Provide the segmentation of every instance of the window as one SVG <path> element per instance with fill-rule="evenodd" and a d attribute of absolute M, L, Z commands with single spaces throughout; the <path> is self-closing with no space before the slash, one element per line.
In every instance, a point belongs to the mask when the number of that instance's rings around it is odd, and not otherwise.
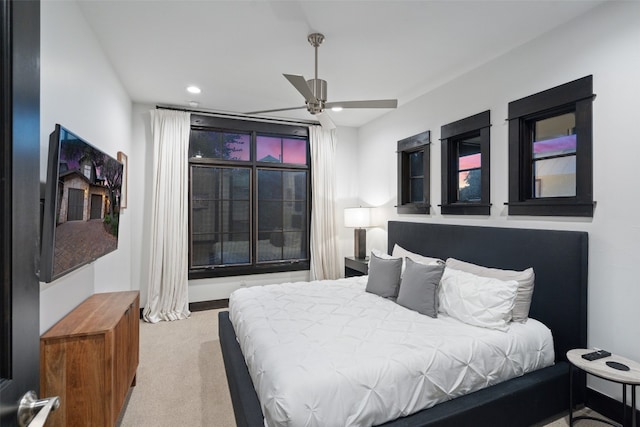
<path fill-rule="evenodd" d="M 199 278 L 309 269 L 309 222 L 310 202 L 309 193 L 310 179 L 308 129 L 304 127 L 192 115 L 189 154 L 190 184 L 190 235 L 189 278 Z"/>
<path fill-rule="evenodd" d="M 398 213 L 405 214 L 429 213 L 430 207 L 430 156 L 429 152 L 430 136 L 430 131 L 424 132 L 401 140 L 397 142 L 398 168 Z"/>
<path fill-rule="evenodd" d="M 532 189 L 531 198 L 535 199 L 549 197 L 576 197 L 576 146 L 575 123 L 575 111 L 531 121 L 524 126 L 531 132 L 532 149 L 531 158 L 531 168 L 534 185 Z"/>
<path fill-rule="evenodd" d="M 592 89 L 592 76 L 588 76 L 510 103 L 509 104 L 509 215 L 576 216 L 592 217 L 595 204 L 592 198 L 592 104 L 594 97 Z"/>
<path fill-rule="evenodd" d="M 91 180 L 91 165 L 89 164 L 85 164 L 83 167 L 83 173 L 85 177 L 89 180 Z"/>
<path fill-rule="evenodd" d="M 457 162 L 457 167 L 456 186 L 454 187 L 456 191 L 456 198 L 458 202 L 480 202 L 482 195 L 482 187 L 481 183 L 482 173 L 481 167 L 482 157 L 480 139 L 480 135 L 473 135 L 473 136 L 460 139 L 453 144 L 457 150 L 456 156 Z"/>
<path fill-rule="evenodd" d="M 490 110 L 443 126 L 441 130 L 442 163 L 441 172 L 442 199 L 441 214 L 490 215 Z"/>
<path fill-rule="evenodd" d="M 424 192 L 424 174 L 425 170 L 424 163 L 424 151 L 416 151 L 418 152 L 408 153 L 409 161 L 409 175 L 408 177 L 410 182 L 409 189 L 409 199 L 410 203 L 420 203 L 425 201 Z"/>

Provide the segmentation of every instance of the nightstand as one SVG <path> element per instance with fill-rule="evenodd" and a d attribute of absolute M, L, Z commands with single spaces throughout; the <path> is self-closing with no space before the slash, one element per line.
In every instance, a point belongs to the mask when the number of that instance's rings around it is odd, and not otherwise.
<path fill-rule="evenodd" d="M 368 274 L 368 269 L 369 257 L 363 258 L 345 257 L 345 277 L 350 277 L 366 275 Z"/>
<path fill-rule="evenodd" d="M 617 425 L 601 419 L 585 416 L 573 417 L 573 392 L 572 387 L 573 371 L 574 367 L 584 371 L 589 374 L 610 381 L 622 384 L 623 390 L 623 423 L 625 419 L 627 407 L 626 403 L 627 385 L 630 385 L 632 398 L 631 409 L 632 413 L 631 418 L 631 426 L 636 427 L 636 386 L 640 385 L 640 364 L 631 360 L 613 354 L 607 357 L 591 361 L 582 358 L 582 355 L 594 351 L 593 349 L 574 349 L 567 352 L 567 357 L 570 363 L 570 418 L 569 426 L 573 426 L 573 422 L 582 419 L 590 419 L 613 425 Z M 613 362 L 627 366 L 630 370 L 622 370 L 616 369 L 608 365 L 607 362 Z"/>

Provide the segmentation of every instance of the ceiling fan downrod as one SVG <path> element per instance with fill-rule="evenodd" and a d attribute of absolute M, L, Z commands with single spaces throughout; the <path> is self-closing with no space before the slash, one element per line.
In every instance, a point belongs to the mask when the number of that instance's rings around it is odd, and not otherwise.
<path fill-rule="evenodd" d="M 314 79 L 307 80 L 307 84 L 318 102 L 313 104 L 307 103 L 307 109 L 312 114 L 316 114 L 322 112 L 324 109 L 324 104 L 327 99 L 327 81 L 318 78 L 318 47 L 321 45 L 325 38 L 324 34 L 318 33 L 313 33 L 308 36 L 309 43 L 314 47 L 315 53 L 315 70 Z"/>
<path fill-rule="evenodd" d="M 319 33 L 313 33 L 308 36 L 308 40 L 310 44 L 314 47 L 315 53 L 315 74 L 314 76 L 317 81 L 318 77 L 318 47 L 321 45 L 325 38 L 323 34 Z"/>

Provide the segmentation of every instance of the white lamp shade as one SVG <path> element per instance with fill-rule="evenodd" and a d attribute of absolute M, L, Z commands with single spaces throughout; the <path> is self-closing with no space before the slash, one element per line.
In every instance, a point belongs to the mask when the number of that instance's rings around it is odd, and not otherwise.
<path fill-rule="evenodd" d="M 371 208 L 365 207 L 359 207 L 355 208 L 346 208 L 344 211 L 344 225 L 347 227 L 363 228 L 372 226 L 371 219 Z"/>

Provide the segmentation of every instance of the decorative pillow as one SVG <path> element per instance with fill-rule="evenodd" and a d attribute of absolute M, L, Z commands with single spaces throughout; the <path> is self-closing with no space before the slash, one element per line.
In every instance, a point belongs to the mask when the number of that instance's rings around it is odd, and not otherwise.
<path fill-rule="evenodd" d="M 409 251 L 403 248 L 397 244 L 395 244 L 391 256 L 395 258 L 402 258 L 403 262 L 402 271 L 404 272 L 406 265 L 405 258 L 409 258 L 416 262 L 423 264 L 429 265 L 443 263 L 445 262 L 437 258 L 433 258 L 420 255 Z"/>
<path fill-rule="evenodd" d="M 515 280 L 504 281 L 493 278 L 483 277 L 446 267 L 441 280 L 439 295 L 439 312 L 446 314 L 468 324 L 493 329 L 506 331 L 510 322 L 518 285 Z"/>
<path fill-rule="evenodd" d="M 512 320 L 518 322 L 525 322 L 528 318 L 534 287 L 535 276 L 533 268 L 529 268 L 523 271 L 505 270 L 485 267 L 451 258 L 448 258 L 445 266 L 458 270 L 484 277 L 495 278 L 501 280 L 514 280 L 518 282 L 518 288 L 512 315 Z"/>
<path fill-rule="evenodd" d="M 397 297 L 402 265 L 402 259 L 385 259 L 378 257 L 372 252 L 369 263 L 368 279 L 366 287 L 366 291 L 387 298 L 393 298 Z"/>
<path fill-rule="evenodd" d="M 372 249 L 371 253 L 379 258 L 386 259 L 399 259 L 399 257 L 395 257 L 379 250 L 377 249 Z"/>
<path fill-rule="evenodd" d="M 402 276 L 400 287 L 397 299 L 397 303 L 405 307 L 436 319 L 438 310 L 438 286 L 444 270 L 444 264 L 439 264 L 427 265 L 415 262 L 408 258 L 406 260 L 406 268 Z"/>

